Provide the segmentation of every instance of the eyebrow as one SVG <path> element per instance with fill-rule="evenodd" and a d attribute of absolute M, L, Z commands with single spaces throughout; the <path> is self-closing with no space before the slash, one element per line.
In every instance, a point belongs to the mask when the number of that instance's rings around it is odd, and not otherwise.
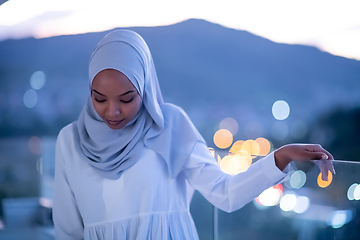
<path fill-rule="evenodd" d="M 134 90 L 130 90 L 124 93 L 119 95 L 119 96 L 123 96 L 130 93 L 134 92 Z M 92 89 L 92 91 L 102 96 L 106 96 L 105 95 L 101 93 L 94 89 Z"/>

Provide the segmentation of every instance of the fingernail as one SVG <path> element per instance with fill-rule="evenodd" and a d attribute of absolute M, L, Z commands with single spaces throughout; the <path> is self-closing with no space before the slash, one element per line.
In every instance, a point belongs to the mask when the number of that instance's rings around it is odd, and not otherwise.
<path fill-rule="evenodd" d="M 323 154 L 321 158 L 321 159 L 325 159 L 323 160 L 328 159 L 328 156 L 325 154 Z"/>

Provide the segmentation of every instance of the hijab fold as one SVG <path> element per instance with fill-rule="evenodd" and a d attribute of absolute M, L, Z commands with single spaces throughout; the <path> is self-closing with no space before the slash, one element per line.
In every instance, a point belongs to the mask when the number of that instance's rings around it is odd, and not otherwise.
<path fill-rule="evenodd" d="M 90 87 L 95 76 L 104 69 L 115 69 L 125 74 L 137 90 L 142 99 L 142 107 L 134 119 L 121 129 L 117 130 L 110 129 L 104 121 L 97 114 L 89 97 L 78 119 L 74 124 L 75 130 L 80 140 L 80 148 L 86 157 L 86 161 L 103 177 L 111 179 L 116 179 L 120 177 L 123 171 L 135 164 L 139 160 L 142 149 L 146 147 L 155 151 L 165 160 L 171 177 L 176 177 L 189 157 L 196 143 L 205 142 L 184 111 L 178 107 L 171 104 L 164 103 L 160 89 L 152 57 L 149 49 L 142 37 L 133 31 L 125 30 L 117 30 L 110 33 L 100 40 L 90 59 L 89 70 Z"/>

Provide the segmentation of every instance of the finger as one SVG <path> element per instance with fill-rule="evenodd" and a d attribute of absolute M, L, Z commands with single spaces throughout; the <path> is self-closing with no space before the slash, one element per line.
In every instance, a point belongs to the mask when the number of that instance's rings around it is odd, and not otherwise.
<path fill-rule="evenodd" d="M 328 181 L 328 168 L 326 162 L 326 160 L 314 160 L 313 163 L 314 161 L 319 168 L 321 173 L 321 179 L 324 181 Z"/>
<path fill-rule="evenodd" d="M 321 177 L 323 181 L 326 181 L 327 183 L 328 179 L 328 170 L 325 166 L 325 168 L 322 168 L 321 171 L 322 177 Z"/>
<path fill-rule="evenodd" d="M 327 167 L 330 171 L 331 173 L 335 175 L 336 173 L 333 165 L 333 161 L 331 160 L 327 161 L 326 160 Z"/>
<path fill-rule="evenodd" d="M 331 153 L 329 152 L 325 149 L 319 144 L 315 144 L 311 145 L 313 147 L 313 151 L 316 152 L 323 152 L 326 156 L 327 154 L 327 158 L 323 157 L 322 159 L 329 159 L 333 160 L 334 159 Z"/>
<path fill-rule="evenodd" d="M 320 151 L 312 151 L 314 152 L 309 151 L 308 154 L 307 153 L 309 159 L 312 160 L 326 160 L 330 157 L 325 153 Z"/>
<path fill-rule="evenodd" d="M 329 152 L 320 145 L 318 145 L 321 149 L 327 156 L 328 157 L 322 156 L 322 159 L 327 159 L 330 161 L 325 161 L 326 166 L 327 170 L 329 170 L 332 174 L 336 174 L 333 164 L 331 160 L 335 160 L 334 159 L 331 153 Z M 327 175 L 328 175 L 327 171 L 326 174 Z"/>
<path fill-rule="evenodd" d="M 331 153 L 327 151 L 327 150 L 322 148 L 322 149 L 328 157 L 329 160 L 334 160 L 334 159 Z"/>
<path fill-rule="evenodd" d="M 329 169 L 331 172 L 331 165 L 332 165 L 331 161 L 325 160 L 315 160 L 311 161 L 313 162 L 319 167 L 321 174 L 321 179 L 324 181 L 328 181 L 328 175 Z M 330 164 L 330 165 L 327 164 L 331 163 Z"/>
<path fill-rule="evenodd" d="M 333 160 L 334 159 L 332 155 L 328 151 L 324 149 L 319 145 L 319 146 L 321 149 L 326 155 L 327 156 L 323 155 L 322 155 L 321 159 L 327 159 L 327 161 L 324 161 L 324 162 L 326 166 L 326 173 L 324 174 L 328 175 L 328 171 L 329 171 L 333 174 L 336 174 L 333 164 L 331 160 Z"/>

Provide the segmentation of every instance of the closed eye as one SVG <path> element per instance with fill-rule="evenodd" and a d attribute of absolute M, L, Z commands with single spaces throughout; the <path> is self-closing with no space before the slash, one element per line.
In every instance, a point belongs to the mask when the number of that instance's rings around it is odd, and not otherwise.
<path fill-rule="evenodd" d="M 126 101 L 122 100 L 123 103 L 129 103 L 134 99 L 132 98 Z"/>
<path fill-rule="evenodd" d="M 100 100 L 96 98 L 95 97 L 95 101 L 99 102 L 100 103 L 107 101 L 105 100 Z"/>

